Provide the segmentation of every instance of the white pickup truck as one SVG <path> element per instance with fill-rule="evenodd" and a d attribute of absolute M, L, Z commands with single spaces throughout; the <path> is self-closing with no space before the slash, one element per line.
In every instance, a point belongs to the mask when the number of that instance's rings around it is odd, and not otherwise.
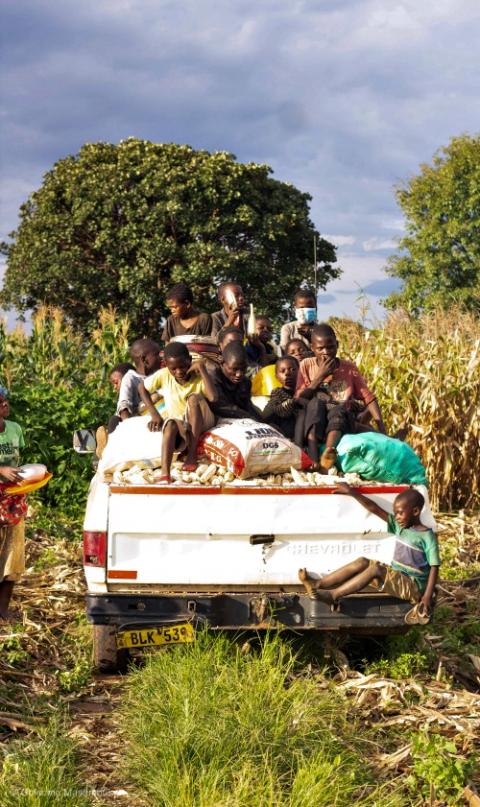
<path fill-rule="evenodd" d="M 404 616 L 410 604 L 380 593 L 363 593 L 343 598 L 335 610 L 308 596 L 297 576 L 303 566 L 314 576 L 324 574 L 362 555 L 386 562 L 392 557 L 393 539 L 386 531 L 386 524 L 349 497 L 335 494 L 333 487 L 258 487 L 251 485 L 216 487 L 184 485 L 122 485 L 104 482 L 98 473 L 91 482 L 84 525 L 84 561 L 88 592 L 86 597 L 88 618 L 93 623 L 95 664 L 103 671 L 124 667 L 130 649 L 193 640 L 196 626 L 207 626 L 212 629 L 282 629 L 334 631 L 375 634 L 404 630 Z M 358 489 L 390 511 L 395 496 L 408 486 L 367 484 Z M 425 487 L 419 487 L 427 502 L 421 518 L 426 525 L 435 527 Z"/>

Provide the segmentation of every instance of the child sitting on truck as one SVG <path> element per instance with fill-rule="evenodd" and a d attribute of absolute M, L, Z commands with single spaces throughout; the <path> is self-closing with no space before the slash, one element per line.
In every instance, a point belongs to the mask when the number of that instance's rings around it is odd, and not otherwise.
<path fill-rule="evenodd" d="M 376 423 L 378 431 L 386 433 L 380 409 L 375 395 L 368 387 L 356 365 L 352 362 L 337 358 L 338 343 L 335 332 L 327 323 L 321 323 L 312 328 L 311 345 L 314 356 L 301 361 L 297 381 L 296 396 L 304 399 L 310 403 L 305 409 L 304 438 L 308 447 L 308 454 L 314 462 L 318 464 L 319 454 L 319 443 L 325 441 L 326 446 L 320 459 L 320 469 L 326 471 L 335 464 L 337 457 L 336 446 L 344 434 L 355 433 L 358 429 L 357 417 L 366 408 Z"/>
<path fill-rule="evenodd" d="M 284 324 L 281 329 L 280 336 L 280 345 L 283 351 L 285 351 L 288 343 L 294 339 L 298 339 L 303 342 L 308 350 L 310 343 L 312 328 L 315 324 L 317 320 L 317 303 L 316 294 L 312 289 L 305 288 L 297 290 L 294 296 L 294 300 L 295 320 Z"/>
<path fill-rule="evenodd" d="M 211 403 L 211 409 L 217 417 L 228 418 L 250 418 L 260 421 L 264 420 L 259 411 L 251 402 L 251 381 L 247 377 L 247 357 L 245 349 L 240 341 L 235 340 L 227 344 L 222 352 L 222 365 L 211 372 L 211 376 L 215 391 L 215 395 Z"/>
<path fill-rule="evenodd" d="M 133 364 L 126 362 L 121 362 L 113 367 L 109 375 L 109 381 L 115 391 L 115 392 L 119 393 L 121 384 L 123 378 L 129 370 L 135 370 Z"/>
<path fill-rule="evenodd" d="M 190 355 L 184 344 L 171 342 L 165 347 L 164 356 L 166 366 L 144 379 L 139 386 L 139 393 L 151 416 L 148 426 L 150 431 L 163 431 L 161 458 L 162 475 L 158 481 L 164 484 L 170 484 L 170 470 L 174 452 L 185 455 L 183 471 L 195 471 L 197 464 L 197 447 L 200 434 L 214 425 L 215 418 L 206 400 L 213 401 L 215 394 L 213 384 L 201 358 L 193 363 Z M 165 420 L 161 417 L 152 400 L 152 394 L 156 392 L 160 392 L 164 398 L 166 414 Z"/>
<path fill-rule="evenodd" d="M 160 346 L 154 341 L 150 339 L 136 339 L 130 347 L 130 354 L 135 366 L 125 362 L 117 365 L 111 370 L 109 379 L 118 395 L 116 411 L 109 419 L 107 427 L 103 425 L 99 426 L 96 432 L 96 456 L 101 458 L 110 434 L 112 434 L 120 423 L 127 418 L 140 414 L 141 402 L 138 390 L 140 382 L 148 375 L 159 369 L 161 365 Z"/>
<path fill-rule="evenodd" d="M 254 337 L 249 335 L 245 347 L 250 364 L 257 364 L 260 368 L 271 364 L 275 364 L 276 359 L 281 353 L 273 341 L 271 324 L 269 318 L 263 315 L 256 315 L 255 333 Z"/>
<path fill-rule="evenodd" d="M 139 385 L 144 378 L 160 369 L 161 365 L 160 348 L 158 343 L 150 339 L 138 339 L 133 342 L 130 348 L 130 354 L 135 366 L 124 373 L 118 388 L 118 399 L 116 413 L 117 422 L 113 424 L 114 417 L 109 420 L 109 434 L 113 431 L 121 420 L 138 415 L 141 402 L 139 391 Z M 120 364 L 112 373 L 119 368 Z"/>
<path fill-rule="evenodd" d="M 194 307 L 192 291 L 188 285 L 184 283 L 177 283 L 167 292 L 166 299 L 166 303 L 172 314 L 167 318 L 162 335 L 162 340 L 167 344 L 173 337 L 185 335 L 210 336 L 212 328 L 212 322 L 211 315 L 207 313 L 201 313 Z"/>
<path fill-rule="evenodd" d="M 393 516 L 370 499 L 343 482 L 337 485 L 338 492 L 352 497 L 370 512 L 387 522 L 389 532 L 397 535 L 392 562 L 388 565 L 361 557 L 316 581 L 309 576 L 306 569 L 299 569 L 299 576 L 309 595 L 331 605 L 335 604 L 342 597 L 360 592 L 367 586 L 419 606 L 407 614 L 406 622 L 428 621 L 431 612 L 432 602 L 440 564 L 439 546 L 435 533 L 421 523 L 420 515 L 425 502 L 421 493 L 414 489 L 408 489 L 396 496 L 393 505 Z"/>
<path fill-rule="evenodd" d="M 242 346 L 244 343 L 244 334 L 242 330 L 235 326 L 226 326 L 219 331 L 216 338 L 222 354 L 226 346 L 232 342 L 239 342 Z M 247 349 L 247 369 L 246 373 L 247 377 L 251 379 L 261 368 L 261 365 L 256 360 L 251 358 Z"/>
<path fill-rule="evenodd" d="M 285 355 L 290 356 L 294 356 L 298 362 L 302 361 L 305 358 L 312 357 L 313 353 L 310 348 L 306 345 L 304 341 L 300 339 L 295 338 L 290 340 L 287 344 L 285 348 Z"/>
<path fill-rule="evenodd" d="M 217 294 L 218 298 L 222 305 L 222 309 L 212 314 L 212 336 L 216 336 L 221 329 L 225 327 L 234 326 L 240 329 L 244 335 L 247 331 L 248 315 L 245 306 L 245 301 L 243 289 L 240 285 L 234 282 L 226 282 L 219 285 Z"/>
<path fill-rule="evenodd" d="M 295 436 L 295 428 L 298 412 L 302 404 L 302 399 L 295 398 L 295 391 L 299 366 L 297 359 L 292 356 L 285 356 L 277 359 L 275 367 L 275 376 L 282 386 L 272 390 L 267 404 L 262 413 L 264 420 L 274 426 L 289 439 L 293 440 Z"/>

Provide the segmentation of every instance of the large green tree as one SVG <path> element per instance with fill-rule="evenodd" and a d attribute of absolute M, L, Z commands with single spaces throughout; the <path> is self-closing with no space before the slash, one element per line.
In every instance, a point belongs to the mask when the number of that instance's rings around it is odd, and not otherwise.
<path fill-rule="evenodd" d="M 318 235 L 309 217 L 309 195 L 271 177 L 271 169 L 265 165 L 238 163 L 233 155 L 223 152 L 211 153 L 173 144 L 159 144 L 130 138 L 116 145 L 107 143 L 85 144 L 77 155 L 59 160 L 44 178 L 43 185 L 21 206 L 19 226 L 3 249 L 7 256 L 7 268 L 0 300 L 3 306 L 25 311 L 46 303 L 60 307 L 72 322 L 83 328 L 95 321 L 99 307 L 111 304 L 121 313 L 128 314 L 137 332 L 155 331 L 160 316 L 166 313 L 165 294 L 170 284 L 183 280 L 192 285 L 198 304 L 210 311 L 219 307 L 215 299 L 215 286 L 224 279 L 239 279 L 249 298 L 261 308 L 279 316 L 297 284 L 312 278 L 313 238 Z M 319 287 L 339 275 L 334 246 L 322 238 L 318 239 Z"/>
<path fill-rule="evenodd" d="M 431 165 L 422 165 L 419 174 L 397 189 L 396 195 L 406 219 L 406 236 L 400 240 L 398 253 L 391 258 L 386 272 L 404 281 L 402 289 L 385 300 L 388 307 L 403 306 L 415 313 L 423 309 L 445 308 L 457 304 L 480 313 L 480 136 L 463 135 L 452 139 L 449 145 L 435 154 Z"/>

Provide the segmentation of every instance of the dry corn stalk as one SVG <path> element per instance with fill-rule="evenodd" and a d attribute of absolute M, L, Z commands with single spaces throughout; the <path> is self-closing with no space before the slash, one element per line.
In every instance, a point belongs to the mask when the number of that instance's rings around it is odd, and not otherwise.
<path fill-rule="evenodd" d="M 480 494 L 480 477 L 477 460 L 480 442 L 480 318 L 452 308 L 449 313 L 437 312 L 416 319 L 400 312 L 390 316 L 380 328 L 372 332 L 348 320 L 333 323 L 339 333 L 349 358 L 356 362 L 378 397 L 389 433 L 404 425 L 410 426 L 407 440 L 417 452 L 426 468 L 430 484 L 430 499 L 434 509 L 453 509 L 478 506 Z"/>

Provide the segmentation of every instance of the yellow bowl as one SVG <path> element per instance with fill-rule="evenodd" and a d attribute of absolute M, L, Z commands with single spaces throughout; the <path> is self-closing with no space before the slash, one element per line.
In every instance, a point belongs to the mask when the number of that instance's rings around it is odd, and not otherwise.
<path fill-rule="evenodd" d="M 43 487 L 49 482 L 53 475 L 52 473 L 48 472 L 43 479 L 32 482 L 25 481 L 24 483 L 21 483 L 4 488 L 3 492 L 8 495 L 21 495 L 32 492 Z"/>

